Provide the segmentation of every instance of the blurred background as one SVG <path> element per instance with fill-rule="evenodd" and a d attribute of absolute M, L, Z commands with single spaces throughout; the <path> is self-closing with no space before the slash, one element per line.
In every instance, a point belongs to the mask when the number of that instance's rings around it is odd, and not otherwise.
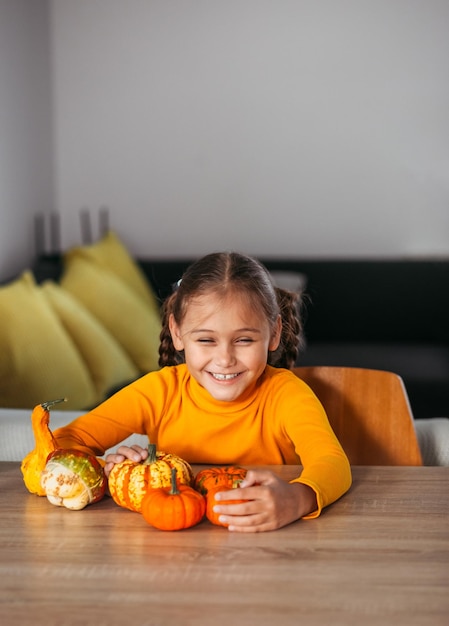
<path fill-rule="evenodd" d="M 80 243 L 80 210 L 92 211 L 95 237 L 97 213 L 107 207 L 111 224 L 132 252 L 141 257 L 190 257 L 226 247 L 261 256 L 330 258 L 447 257 L 449 252 L 449 3 L 445 0 L 316 0 L 43 0 L 0 0 L 0 279 L 6 279 L 27 267 L 35 255 L 34 215 L 57 213 L 60 232 L 58 244 L 63 248 Z"/>

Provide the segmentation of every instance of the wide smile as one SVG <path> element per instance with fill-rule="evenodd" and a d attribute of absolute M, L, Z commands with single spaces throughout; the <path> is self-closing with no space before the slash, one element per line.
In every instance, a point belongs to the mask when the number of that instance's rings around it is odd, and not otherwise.
<path fill-rule="evenodd" d="M 208 372 L 213 379 L 217 381 L 230 381 L 235 379 L 241 375 L 241 372 L 226 374 L 222 373 Z"/>

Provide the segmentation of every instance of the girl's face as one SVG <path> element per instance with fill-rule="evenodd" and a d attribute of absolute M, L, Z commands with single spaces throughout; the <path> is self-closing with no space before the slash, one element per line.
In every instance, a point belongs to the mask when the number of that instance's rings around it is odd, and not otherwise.
<path fill-rule="evenodd" d="M 218 401 L 235 401 L 246 391 L 254 387 L 265 369 L 269 350 L 275 350 L 279 344 L 281 328 L 280 317 L 273 333 L 264 315 L 255 313 L 240 294 L 232 293 L 223 298 L 213 295 L 204 295 L 190 301 L 182 323 L 178 327 L 172 315 L 169 324 L 175 350 L 184 350 L 186 363 L 191 375 Z"/>

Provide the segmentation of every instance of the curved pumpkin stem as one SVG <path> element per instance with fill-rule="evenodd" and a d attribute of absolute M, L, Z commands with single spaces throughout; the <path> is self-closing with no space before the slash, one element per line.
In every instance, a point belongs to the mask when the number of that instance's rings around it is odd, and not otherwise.
<path fill-rule="evenodd" d="M 53 406 L 56 404 L 67 401 L 67 398 L 60 398 L 60 399 L 49 401 L 48 401 L 41 403 L 41 407 L 46 411 L 47 411 Z"/>

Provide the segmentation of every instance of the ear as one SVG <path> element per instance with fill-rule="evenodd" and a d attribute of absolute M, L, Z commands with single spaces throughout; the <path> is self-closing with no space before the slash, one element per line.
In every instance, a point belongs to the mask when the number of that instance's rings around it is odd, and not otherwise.
<path fill-rule="evenodd" d="M 281 317 L 282 316 L 278 315 L 275 326 L 272 333 L 269 346 L 269 351 L 274 351 L 279 347 L 281 335 L 282 327 L 282 322 Z"/>
<path fill-rule="evenodd" d="M 173 345 L 177 351 L 181 351 L 184 349 L 184 345 L 178 324 L 175 321 L 173 314 L 170 314 L 169 319 L 169 328 L 172 339 Z"/>

